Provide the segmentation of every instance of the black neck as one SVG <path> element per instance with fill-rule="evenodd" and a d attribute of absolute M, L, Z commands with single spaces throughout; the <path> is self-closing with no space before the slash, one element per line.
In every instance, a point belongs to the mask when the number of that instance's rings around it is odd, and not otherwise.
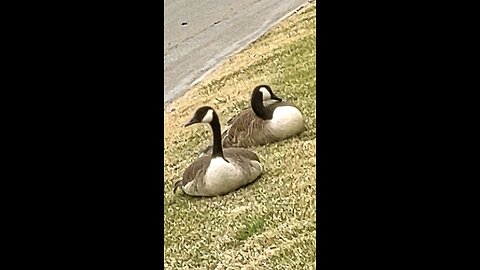
<path fill-rule="evenodd" d="M 220 157 L 224 158 L 222 146 L 221 135 L 221 129 L 218 116 L 214 111 L 212 120 L 210 123 L 211 129 L 212 127 L 213 137 L 213 141 L 212 158 L 219 157 Z"/>
<path fill-rule="evenodd" d="M 263 97 L 261 92 L 257 91 L 252 94 L 251 102 L 251 106 L 256 115 L 264 120 L 267 120 L 268 118 L 267 112 L 265 107 L 263 103 Z"/>

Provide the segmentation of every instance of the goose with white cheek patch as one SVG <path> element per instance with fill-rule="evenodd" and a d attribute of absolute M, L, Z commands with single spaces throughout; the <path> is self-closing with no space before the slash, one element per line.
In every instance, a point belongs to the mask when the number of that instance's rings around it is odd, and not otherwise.
<path fill-rule="evenodd" d="M 251 151 L 245 149 L 235 148 L 223 149 L 221 142 L 221 134 L 219 118 L 214 109 L 207 106 L 205 106 L 198 109 L 190 121 L 184 126 L 188 126 L 197 123 L 205 123 L 210 125 L 213 133 L 213 151 L 211 155 L 206 155 L 199 158 L 184 171 L 183 178 L 174 184 L 174 194 L 179 187 L 187 194 L 191 196 L 214 196 L 223 195 L 235 190 L 254 181 L 261 175 L 263 168 L 257 155 Z"/>
<path fill-rule="evenodd" d="M 228 121 L 226 129 L 222 135 L 223 147 L 227 148 L 234 147 L 244 148 L 257 145 L 261 145 L 282 140 L 300 133 L 305 130 L 305 123 L 304 118 L 300 110 L 292 104 L 283 100 L 275 95 L 272 90 L 268 85 L 259 85 L 254 88 L 251 98 L 251 108 L 242 111 L 235 117 Z M 210 146 L 200 152 L 200 157 L 211 153 L 212 146 Z"/>

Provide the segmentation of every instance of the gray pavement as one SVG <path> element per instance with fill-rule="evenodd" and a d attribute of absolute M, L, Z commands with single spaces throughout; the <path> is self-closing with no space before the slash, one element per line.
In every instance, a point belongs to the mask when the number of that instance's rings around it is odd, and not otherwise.
<path fill-rule="evenodd" d="M 164 2 L 164 34 L 164 106 L 182 95 L 194 84 L 206 74 L 211 71 L 225 58 L 240 50 L 259 37 L 283 18 L 301 6 L 306 4 L 309 0 L 170 0 Z"/>

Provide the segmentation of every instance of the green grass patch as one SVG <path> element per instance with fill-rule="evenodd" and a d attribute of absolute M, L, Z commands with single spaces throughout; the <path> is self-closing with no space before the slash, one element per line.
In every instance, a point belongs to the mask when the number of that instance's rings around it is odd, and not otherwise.
<path fill-rule="evenodd" d="M 265 217 L 261 216 L 263 217 L 255 217 L 248 221 L 248 222 L 243 229 L 242 227 L 241 229 L 237 231 L 236 236 L 235 238 L 240 241 L 241 241 L 245 240 L 251 236 L 260 232 L 263 230 L 265 223 Z"/>

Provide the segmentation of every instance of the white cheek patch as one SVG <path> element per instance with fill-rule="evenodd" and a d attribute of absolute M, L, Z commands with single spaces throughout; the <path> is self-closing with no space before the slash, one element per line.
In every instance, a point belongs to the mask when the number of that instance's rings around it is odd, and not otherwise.
<path fill-rule="evenodd" d="M 202 120 L 202 123 L 210 123 L 213 119 L 213 110 L 210 109 L 210 111 L 209 109 Z"/>
<path fill-rule="evenodd" d="M 263 101 L 270 100 L 271 98 L 270 92 L 269 92 L 267 88 L 263 87 L 261 87 L 260 89 L 260 93 L 261 92 L 263 97 Z"/>

